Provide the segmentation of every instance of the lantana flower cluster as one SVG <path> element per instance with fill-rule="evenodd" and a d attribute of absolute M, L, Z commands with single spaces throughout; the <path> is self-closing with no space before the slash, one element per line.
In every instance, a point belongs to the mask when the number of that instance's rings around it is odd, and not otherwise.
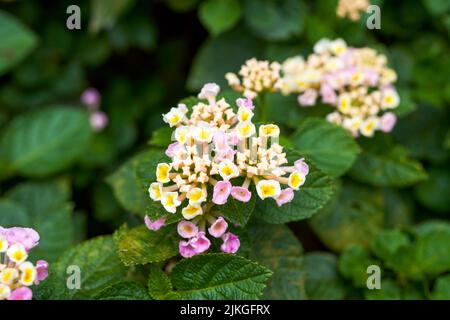
<path fill-rule="evenodd" d="M 229 85 L 235 90 L 243 93 L 243 96 L 254 100 L 259 93 L 266 91 L 275 91 L 278 82 L 280 78 L 281 65 L 277 62 L 261 61 L 253 58 L 246 61 L 245 63 L 238 72 L 239 76 L 230 72 L 225 75 Z M 240 75 L 242 79 L 239 78 Z"/>
<path fill-rule="evenodd" d="M 238 109 L 234 110 L 224 98 L 217 99 L 220 89 L 218 85 L 210 83 L 204 86 L 198 96 L 202 101 L 193 106 L 189 116 L 187 106 L 181 104 L 163 116 L 164 121 L 175 128 L 173 136 L 175 141 L 167 148 L 166 153 L 171 159 L 171 163 L 158 163 L 156 170 L 156 181 L 149 186 L 149 196 L 155 201 L 159 201 L 167 212 L 175 214 L 179 208 L 184 219 L 178 225 L 178 233 L 184 239 L 179 242 L 179 251 L 182 256 L 187 258 L 206 251 L 210 248 L 211 242 L 207 237 L 222 238 L 221 250 L 226 253 L 235 253 L 239 248 L 240 244 L 238 236 L 228 231 L 228 224 L 221 213 L 220 206 L 226 204 L 231 197 L 240 202 L 249 202 L 254 195 L 252 191 L 254 184 L 258 198 L 263 199 L 272 198 L 280 206 L 293 200 L 295 191 L 303 185 L 309 170 L 308 166 L 303 159 L 297 160 L 293 165 L 289 165 L 282 147 L 278 142 L 280 128 L 274 124 L 261 125 L 258 129 L 252 121 L 254 105 L 250 98 L 239 98 L 236 102 Z M 164 218 L 153 222 L 146 216 L 146 223 L 149 229 L 158 230 L 165 222 Z"/>
<path fill-rule="evenodd" d="M 334 106 L 337 110 L 327 115 L 327 120 L 342 126 L 356 136 L 362 135 L 371 138 L 376 130 L 391 132 L 396 122 L 396 117 L 394 113 L 388 111 L 398 107 L 400 101 L 399 96 L 393 85 L 397 78 L 395 71 L 387 67 L 387 60 L 385 55 L 379 54 L 372 48 L 356 48 L 348 47 L 345 41 L 341 39 L 334 40 L 322 39 L 314 45 L 314 53 L 308 56 L 306 60 L 300 56 L 293 57 L 286 60 L 282 66 L 283 77 L 279 83 L 279 88 L 283 94 L 299 93 L 298 101 L 301 106 L 312 106 L 316 104 L 317 99 L 321 98 L 323 103 Z"/>
<path fill-rule="evenodd" d="M 31 262 L 27 261 L 30 250 L 39 244 L 39 234 L 34 230 L 30 228 L 22 228 L 18 227 L 8 228 L 4 228 L 0 226 L 0 300 L 32 300 L 32 291 L 30 287 L 38 284 L 48 277 L 48 263 L 43 260 L 38 260 L 35 265 Z"/>
<path fill-rule="evenodd" d="M 336 10 L 336 15 L 342 18 L 348 18 L 353 21 L 356 21 L 360 19 L 362 13 L 365 12 L 370 5 L 370 2 L 367 0 L 339 0 Z"/>

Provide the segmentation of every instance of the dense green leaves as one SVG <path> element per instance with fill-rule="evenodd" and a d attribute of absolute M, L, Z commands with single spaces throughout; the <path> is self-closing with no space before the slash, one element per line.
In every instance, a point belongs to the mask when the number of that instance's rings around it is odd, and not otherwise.
<path fill-rule="evenodd" d="M 91 299 L 95 297 L 108 287 L 123 281 L 126 275 L 126 270 L 116 254 L 114 242 L 112 237 L 99 237 L 72 248 L 62 255 L 58 262 L 50 266 L 50 277 L 38 287 L 37 298 L 44 299 Z M 80 289 L 75 289 L 71 286 L 76 284 L 76 277 L 80 275 Z M 114 292 L 111 290 L 107 296 L 111 296 Z M 67 284 L 71 285 L 68 288 Z"/>
<path fill-rule="evenodd" d="M 264 299 L 291 299 L 298 300 L 306 298 L 305 289 L 305 273 L 303 265 L 302 250 L 301 244 L 287 227 L 283 225 L 271 225 L 259 221 L 249 226 L 249 233 L 252 240 L 252 246 L 250 258 L 267 267 L 275 271 L 264 293 Z"/>
<path fill-rule="evenodd" d="M 149 263 L 163 261 L 175 256 L 178 252 L 178 237 L 174 229 L 170 227 L 164 227 L 157 231 L 151 231 L 144 225 L 129 230 L 126 226 L 121 227 L 114 235 L 119 257 L 126 266 L 147 264 Z"/>
<path fill-rule="evenodd" d="M 28 114 L 15 118 L 13 122 L 7 127 L 3 133 L 0 144 L 0 150 L 3 155 L 9 162 L 12 169 L 23 175 L 35 177 L 51 174 L 66 168 L 72 164 L 87 148 L 91 134 L 91 130 L 87 115 L 82 111 L 66 107 L 56 107 L 51 109 L 43 110 L 37 113 Z"/>
<path fill-rule="evenodd" d="M 172 282 L 178 293 L 182 299 L 258 299 L 262 294 L 266 282 L 272 274 L 270 270 L 254 262 L 238 256 L 227 254 L 208 254 L 206 255 L 198 255 L 180 262 L 175 266 L 172 272 L 171 277 Z"/>
<path fill-rule="evenodd" d="M 159 300 L 170 299 L 178 299 L 181 297 L 177 293 L 173 291 L 173 287 L 170 279 L 168 275 L 156 266 L 153 266 L 150 271 L 149 277 L 148 286 L 149 293 L 153 299 Z"/>
<path fill-rule="evenodd" d="M 432 294 L 432 299 L 439 300 L 449 300 L 450 298 L 450 275 L 444 275 L 446 276 L 439 277 L 436 281 Z"/>
<path fill-rule="evenodd" d="M 377 186 L 395 186 L 399 187 L 414 184 L 427 178 L 425 171 L 420 163 L 408 157 L 408 153 L 406 149 L 399 145 L 392 145 L 380 139 L 373 138 L 364 140 L 363 149 L 364 149 L 357 159 L 350 173 L 353 178 L 361 182 L 371 184 Z"/>
<path fill-rule="evenodd" d="M 103 29 L 108 29 L 114 26 L 114 25 L 123 13 L 124 14 L 135 2 L 135 0 L 112 0 L 108 1 L 98 0 L 91 0 L 91 16 L 89 24 L 89 29 L 95 33 Z"/>
<path fill-rule="evenodd" d="M 200 4 L 199 11 L 199 18 L 202 23 L 208 30 L 211 34 L 216 35 L 225 31 L 233 27 L 237 23 L 240 18 L 241 14 L 241 6 L 239 0 L 206 0 Z"/>
<path fill-rule="evenodd" d="M 250 28 L 259 36 L 269 40 L 286 40 L 293 36 L 299 35 L 302 31 L 303 27 L 306 7 L 304 6 L 302 2 L 294 0 L 283 0 L 279 1 L 273 0 L 245 0 L 245 19 Z"/>
<path fill-rule="evenodd" d="M 372 259 L 367 251 L 363 247 L 359 246 L 348 246 L 342 254 L 339 259 L 339 269 L 343 276 L 351 280 L 355 286 L 363 288 L 367 286 L 367 281 L 368 277 L 367 268 L 372 265 L 378 265 L 376 260 Z"/>
<path fill-rule="evenodd" d="M 337 251 L 341 251 L 350 244 L 359 244 L 363 246 L 368 246 L 372 238 L 383 225 L 383 201 L 382 194 L 373 189 L 355 184 L 346 182 L 339 190 L 329 205 L 312 217 L 310 224 L 321 240 L 330 248 Z"/>
<path fill-rule="evenodd" d="M 27 28 L 17 19 L 4 11 L 0 11 L 0 39 L 3 39 L 0 43 L 0 75 L 5 73 L 21 61 L 37 44 L 37 38 L 35 34 Z"/>
<path fill-rule="evenodd" d="M 330 123 L 325 120 L 317 118 L 309 118 L 302 122 L 296 132 L 291 138 L 292 144 L 297 151 L 304 156 L 307 162 L 310 161 L 316 165 L 321 170 L 332 177 L 336 177 L 340 176 L 350 169 L 357 155 L 360 151 L 359 147 L 352 136 L 343 128 Z"/>
<path fill-rule="evenodd" d="M 446 213 L 450 213 L 450 197 L 442 196 L 450 190 L 450 171 L 448 167 L 432 167 L 429 171 L 429 179 L 417 185 L 415 189 L 417 197 L 421 204 L 428 208 L 437 212 Z"/>
<path fill-rule="evenodd" d="M 99 293 L 93 298 L 100 300 L 149 300 L 150 297 L 145 286 L 141 284 L 135 282 L 127 281 L 123 281 L 106 288 Z"/>

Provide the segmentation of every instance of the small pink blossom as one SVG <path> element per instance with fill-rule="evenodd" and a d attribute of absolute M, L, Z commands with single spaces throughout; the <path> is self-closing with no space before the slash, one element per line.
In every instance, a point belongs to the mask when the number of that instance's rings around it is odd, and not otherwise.
<path fill-rule="evenodd" d="M 166 219 L 163 217 L 153 222 L 150 219 L 147 215 L 146 215 L 144 219 L 146 225 L 148 229 L 152 231 L 156 231 L 160 229 L 160 228 L 164 226 Z"/>
<path fill-rule="evenodd" d="M 251 192 L 246 188 L 237 186 L 233 186 L 231 190 L 231 196 L 237 200 L 243 202 L 248 202 L 251 198 Z"/>
<path fill-rule="evenodd" d="M 193 223 L 189 221 L 182 221 L 178 224 L 177 229 L 178 233 L 181 237 L 186 238 L 191 238 L 197 235 L 198 233 L 198 227 Z"/>
<path fill-rule="evenodd" d="M 236 253 L 238 250 L 240 246 L 240 242 L 239 237 L 230 232 L 228 232 L 224 234 L 222 238 L 224 241 L 220 248 L 224 253 Z"/>
<path fill-rule="evenodd" d="M 255 109 L 254 108 L 253 102 L 252 99 L 248 98 L 238 98 L 236 101 L 237 106 L 240 107 L 245 107 L 251 110 Z"/>
<path fill-rule="evenodd" d="M 42 281 L 46 279 L 48 276 L 48 267 L 49 265 L 47 261 L 43 260 L 38 260 L 36 263 L 36 271 L 37 273 L 35 283 L 38 284 Z"/>
<path fill-rule="evenodd" d="M 298 97 L 298 101 L 301 106 L 312 106 L 316 103 L 317 95 L 317 91 L 313 89 L 307 89 L 303 94 Z"/>
<path fill-rule="evenodd" d="M 195 251 L 197 254 L 202 253 L 208 250 L 211 244 L 210 240 L 207 238 L 205 232 L 201 231 L 196 235 L 196 236 L 190 239 L 190 242 L 195 249 Z"/>
<path fill-rule="evenodd" d="M 28 251 L 38 245 L 40 237 L 38 233 L 34 229 L 30 228 L 15 227 L 9 228 L 4 228 L 0 227 L 0 235 L 7 240 L 10 245 L 12 244 L 19 243 L 23 245 L 27 251 Z"/>
<path fill-rule="evenodd" d="M 211 235 L 216 238 L 220 238 L 225 232 L 227 230 L 228 226 L 227 222 L 225 221 L 223 217 L 220 217 L 216 219 L 216 220 L 211 226 L 208 230 Z"/>
<path fill-rule="evenodd" d="M 81 96 L 81 100 L 82 104 L 86 106 L 90 109 L 97 109 L 100 103 L 101 97 L 99 91 L 94 88 L 88 88 L 83 92 Z"/>
<path fill-rule="evenodd" d="M 173 157 L 175 152 L 180 148 L 180 144 L 177 142 L 176 142 L 169 144 L 169 145 L 166 150 L 165 153 L 168 157 L 172 158 Z"/>
<path fill-rule="evenodd" d="M 103 130 L 107 125 L 109 120 L 108 119 L 107 115 L 104 112 L 100 111 L 96 111 L 90 115 L 90 123 L 92 128 L 95 132 L 99 132 Z"/>
<path fill-rule="evenodd" d="M 33 294 L 31 289 L 27 287 L 21 287 L 17 289 L 13 290 L 8 300 L 31 300 Z"/>
<path fill-rule="evenodd" d="M 330 104 L 333 105 L 337 102 L 337 96 L 335 91 L 330 84 L 322 84 L 321 88 L 320 89 L 320 94 L 324 103 Z"/>
<path fill-rule="evenodd" d="M 308 175 L 309 171 L 309 167 L 307 163 L 304 160 L 304 158 L 302 158 L 298 160 L 294 163 L 295 168 L 301 172 L 304 176 Z"/>
<path fill-rule="evenodd" d="M 213 136 L 213 140 L 216 152 L 217 151 L 224 151 L 230 148 L 228 142 L 228 138 L 226 134 L 224 132 L 220 131 L 216 131 Z"/>
<path fill-rule="evenodd" d="M 228 181 L 218 181 L 214 187 L 213 195 L 213 199 L 212 200 L 215 204 L 222 205 L 226 203 L 229 196 L 231 192 L 232 186 L 230 182 Z"/>
<path fill-rule="evenodd" d="M 395 114 L 391 112 L 386 112 L 380 119 L 380 130 L 384 132 L 391 132 L 396 124 L 397 118 Z"/>
<path fill-rule="evenodd" d="M 276 199 L 276 202 L 278 206 L 279 207 L 286 203 L 288 203 L 292 201 L 294 197 L 294 190 L 291 188 L 287 188 L 283 190 L 282 190 L 280 194 Z"/>
<path fill-rule="evenodd" d="M 179 252 L 182 257 L 186 258 L 190 258 L 195 255 L 197 254 L 195 248 L 192 244 L 191 241 L 180 241 L 179 244 Z"/>

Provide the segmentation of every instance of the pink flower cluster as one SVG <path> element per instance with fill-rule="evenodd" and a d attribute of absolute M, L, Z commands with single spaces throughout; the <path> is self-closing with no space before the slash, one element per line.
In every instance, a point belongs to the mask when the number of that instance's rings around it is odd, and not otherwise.
<path fill-rule="evenodd" d="M 100 109 L 101 96 L 97 89 L 93 88 L 88 88 L 82 93 L 81 98 L 81 103 L 86 106 L 90 114 L 90 122 L 92 129 L 96 132 L 100 132 L 104 130 L 108 123 L 108 116 L 102 111 Z"/>
<path fill-rule="evenodd" d="M 221 251 L 225 253 L 236 253 L 240 246 L 240 241 L 238 236 L 230 232 L 226 232 L 228 228 L 228 224 L 222 216 L 216 217 L 210 214 L 201 219 L 197 218 L 191 221 L 183 220 L 178 223 L 177 230 L 178 234 L 184 239 L 179 242 L 179 251 L 181 256 L 185 258 L 189 258 L 195 255 L 206 252 L 211 247 L 211 241 L 208 239 L 207 234 L 215 238 L 219 238 L 223 240 L 223 242 L 220 247 Z M 149 230 L 156 231 L 165 225 L 165 218 L 161 218 L 153 222 L 146 215 L 145 219 L 145 223 Z M 206 230 L 206 226 L 205 221 L 210 225 Z"/>
<path fill-rule="evenodd" d="M 38 260 L 35 265 L 27 260 L 29 251 L 38 245 L 40 237 L 38 233 L 33 229 L 16 227 L 8 228 L 4 228 L 0 226 L 0 300 L 32 300 L 32 291 L 29 287 L 33 285 L 37 285 L 48 277 L 48 263 L 43 260 Z"/>
<path fill-rule="evenodd" d="M 204 86 L 198 96 L 201 100 L 189 110 L 186 105 L 181 104 L 163 115 L 164 122 L 175 128 L 173 136 L 176 141 L 168 146 L 166 154 L 171 160 L 167 163 L 158 163 L 156 169 L 156 181 L 151 183 L 148 191 L 151 199 L 160 202 L 166 212 L 182 215 L 184 221 L 180 224 L 193 232 L 180 234 L 185 239 L 180 242 L 180 255 L 186 257 L 206 251 L 211 246 L 206 234 L 222 238 L 224 242 L 221 247 L 223 252 L 232 253 L 239 248 L 237 235 L 222 232 L 219 237 L 214 231 L 217 226 L 227 226 L 224 218 L 220 216 L 220 206 L 226 204 L 230 198 L 246 203 L 252 199 L 251 183 L 255 186 L 257 196 L 262 200 L 270 198 L 279 206 L 291 202 L 294 198 L 294 191 L 299 189 L 305 182 L 309 169 L 303 158 L 288 166 L 288 161 L 282 147 L 279 143 L 280 128 L 274 124 L 265 124 L 258 127 L 252 122 L 254 105 L 249 97 L 236 99 L 237 110 L 233 110 L 232 106 L 223 98 L 217 99 L 220 89 L 217 84 L 209 83 Z M 150 230 L 157 230 L 164 224 L 164 220 L 151 221 L 147 217 L 146 224 Z M 211 225 L 213 229 L 206 230 L 206 225 Z"/>

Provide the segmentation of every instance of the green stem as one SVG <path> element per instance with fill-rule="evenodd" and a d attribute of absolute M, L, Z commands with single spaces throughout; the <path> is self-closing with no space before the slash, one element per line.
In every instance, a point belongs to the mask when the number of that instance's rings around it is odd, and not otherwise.
<path fill-rule="evenodd" d="M 260 118 L 261 123 L 262 122 L 266 122 L 267 120 L 267 104 L 266 93 L 264 92 L 260 94 L 259 99 Z"/>

